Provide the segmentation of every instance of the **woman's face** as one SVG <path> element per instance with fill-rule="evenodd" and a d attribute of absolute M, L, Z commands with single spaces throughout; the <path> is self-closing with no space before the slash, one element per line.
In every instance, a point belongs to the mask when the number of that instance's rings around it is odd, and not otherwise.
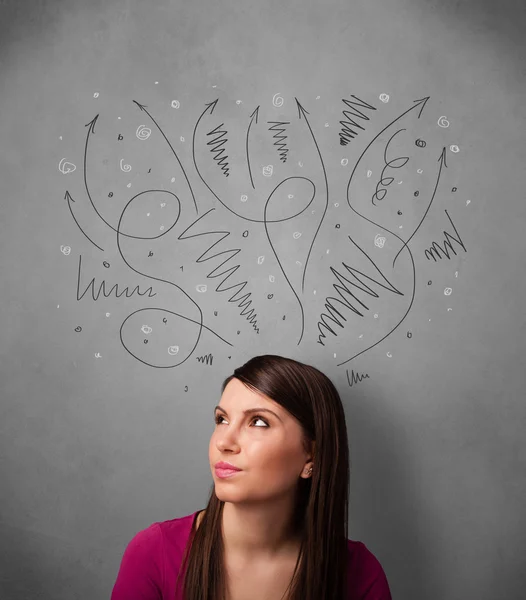
<path fill-rule="evenodd" d="M 298 481 L 311 457 L 304 449 L 302 443 L 302 429 L 298 421 L 275 401 L 248 388 L 240 381 L 234 378 L 228 384 L 221 398 L 219 405 L 223 410 L 215 409 L 216 424 L 209 443 L 209 461 L 215 484 L 215 492 L 219 500 L 229 502 L 246 502 L 263 501 L 295 491 Z M 231 477 L 222 479 L 216 474 L 215 465 L 219 461 L 229 462 L 242 470 Z M 261 409 L 256 412 L 244 414 L 244 410 Z"/>

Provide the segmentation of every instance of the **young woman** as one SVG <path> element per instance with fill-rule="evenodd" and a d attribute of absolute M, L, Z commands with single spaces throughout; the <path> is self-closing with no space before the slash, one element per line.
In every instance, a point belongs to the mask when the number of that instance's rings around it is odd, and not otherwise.
<path fill-rule="evenodd" d="M 362 542 L 347 539 L 348 522 L 349 464 L 348 442 L 344 411 L 340 397 L 332 382 L 316 368 L 281 356 L 265 355 L 252 358 L 224 381 L 219 405 L 214 408 L 215 427 L 209 443 L 209 461 L 214 483 L 205 509 L 184 517 L 156 523 L 136 534 L 126 548 L 112 593 L 111 600 L 391 600 L 389 586 L 381 564 Z"/>

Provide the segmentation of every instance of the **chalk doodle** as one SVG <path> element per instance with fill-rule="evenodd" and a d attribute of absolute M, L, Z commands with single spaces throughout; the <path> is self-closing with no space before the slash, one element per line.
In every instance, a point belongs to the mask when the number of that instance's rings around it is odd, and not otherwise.
<path fill-rule="evenodd" d="M 257 346 L 258 338 L 274 340 L 276 322 L 287 343 L 307 346 L 332 360 L 341 368 L 384 342 L 404 323 L 420 293 L 452 295 L 447 278 L 439 277 L 441 265 L 456 268 L 467 249 L 448 210 L 437 212 L 435 206 L 446 200 L 455 180 L 446 173 L 461 157 L 458 137 L 451 139 L 449 120 L 432 112 L 429 96 L 405 102 L 383 93 L 373 99 L 351 94 L 328 115 L 293 96 L 288 101 L 278 92 L 258 102 L 223 97 L 216 89 L 212 98 L 187 103 L 165 98 L 158 111 L 130 98 L 129 130 L 117 129 L 117 117 L 98 113 L 81 130 L 83 156 L 59 162 L 59 172 L 79 184 L 63 195 L 83 249 L 73 253 L 70 246 L 60 245 L 62 255 L 74 254 L 77 260 L 76 300 L 80 303 L 107 303 L 107 308 L 129 307 L 117 330 L 126 357 L 153 368 L 176 368 L 191 358 L 203 368 L 230 357 L 232 346 Z M 348 386 L 364 384 L 370 374 L 346 367 Z M 382 357 L 397 356 L 392 338 Z M 338 132 L 332 134 L 333 115 L 341 110 Z M 414 335 L 405 324 L 404 344 Z M 448 222 L 441 235 L 437 230 L 445 215 Z M 74 329 L 84 337 L 88 325 Z M 184 120 L 175 123 L 174 108 Z"/>

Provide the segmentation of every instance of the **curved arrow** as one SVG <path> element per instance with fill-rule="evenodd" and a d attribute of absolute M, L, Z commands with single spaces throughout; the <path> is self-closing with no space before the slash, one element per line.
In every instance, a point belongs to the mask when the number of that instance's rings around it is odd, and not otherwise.
<path fill-rule="evenodd" d="M 402 251 L 409 243 L 416 233 L 422 224 L 432 204 L 436 194 L 441 177 L 442 169 L 445 166 L 447 169 L 446 156 L 446 147 L 443 147 L 442 152 L 438 160 L 440 163 L 436 182 L 432 196 L 428 206 L 420 222 L 412 234 L 404 244 L 395 257 L 393 261 L 393 268 L 399 255 Z"/>
<path fill-rule="evenodd" d="M 251 115 L 250 114 L 251 120 L 247 130 L 246 139 L 246 152 L 248 168 L 251 182 L 253 189 L 255 189 L 255 186 L 253 180 L 251 169 L 249 153 L 249 134 L 255 115 L 256 125 L 258 121 L 258 114 L 260 106 L 259 105 Z"/>
<path fill-rule="evenodd" d="M 326 197 L 325 208 L 317 229 L 311 243 L 303 271 L 302 284 L 302 293 L 304 290 L 306 271 L 309 259 L 313 246 L 326 214 L 329 202 L 329 192 L 327 175 L 322 156 L 317 142 L 309 122 L 305 114 L 309 114 L 300 103 L 296 97 L 295 99 L 297 104 L 299 117 L 301 120 L 302 114 L 307 124 L 316 147 L 321 162 L 324 175 L 326 190 Z"/>
<path fill-rule="evenodd" d="M 76 218 L 72 209 L 71 202 L 75 203 L 75 200 L 71 197 L 70 192 L 66 190 L 65 194 L 64 199 L 67 200 L 69 209 L 72 216 L 75 222 L 80 230 L 89 241 L 96 247 L 100 250 L 104 252 L 104 249 L 97 245 L 86 233 L 82 228 Z"/>
<path fill-rule="evenodd" d="M 175 150 L 162 129 L 158 124 L 151 114 L 146 110 L 147 106 L 141 104 L 134 100 L 133 101 L 140 109 L 146 113 L 153 122 L 160 132 L 168 144 L 178 162 L 181 169 L 184 175 L 191 193 L 194 203 L 196 211 L 196 214 L 198 214 L 198 209 L 196 199 L 188 177 L 184 168 Z"/>

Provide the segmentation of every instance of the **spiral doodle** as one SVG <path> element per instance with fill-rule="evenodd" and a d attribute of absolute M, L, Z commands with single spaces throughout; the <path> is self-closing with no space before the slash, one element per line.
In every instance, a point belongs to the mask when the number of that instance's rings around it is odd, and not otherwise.
<path fill-rule="evenodd" d="M 455 153 L 458 153 L 459 151 L 460 150 L 458 145 L 451 145 L 450 148 L 451 151 Z"/>
<path fill-rule="evenodd" d="M 279 107 L 283 106 L 284 102 L 284 99 L 278 93 L 274 95 L 272 101 L 273 106 L 278 107 Z"/>
<path fill-rule="evenodd" d="M 450 124 L 446 117 L 447 116 L 441 116 L 437 122 L 437 123 L 440 127 L 445 128 L 449 127 Z"/>
<path fill-rule="evenodd" d="M 150 136 L 152 132 L 150 128 L 149 128 L 144 125 L 141 125 L 137 128 L 136 133 L 136 137 L 140 140 L 147 140 Z"/>
<path fill-rule="evenodd" d="M 58 167 L 60 171 L 64 174 L 66 174 L 72 172 L 76 170 L 76 166 L 72 163 L 67 161 L 64 157 L 60 162 Z"/>
<path fill-rule="evenodd" d="M 387 103 L 388 102 L 390 97 L 389 96 L 388 94 L 383 93 L 381 94 L 380 94 L 379 98 L 383 103 Z"/>
<path fill-rule="evenodd" d="M 67 256 L 71 253 L 71 248 L 72 247 L 68 246 L 61 245 L 60 248 L 62 253 Z"/>
<path fill-rule="evenodd" d="M 125 159 L 121 159 L 120 162 L 120 167 L 122 171 L 127 172 L 131 171 L 132 167 L 130 166 L 132 165 L 126 164 L 123 165 L 123 160 Z"/>
<path fill-rule="evenodd" d="M 176 109 L 179 109 L 180 107 L 180 102 L 177 100 L 173 100 L 171 104 L 172 107 Z"/>
<path fill-rule="evenodd" d="M 385 244 L 386 240 L 386 238 L 382 236 L 379 235 L 381 234 L 376 234 L 374 241 L 375 246 L 380 247 L 378 248 L 383 248 Z"/>

